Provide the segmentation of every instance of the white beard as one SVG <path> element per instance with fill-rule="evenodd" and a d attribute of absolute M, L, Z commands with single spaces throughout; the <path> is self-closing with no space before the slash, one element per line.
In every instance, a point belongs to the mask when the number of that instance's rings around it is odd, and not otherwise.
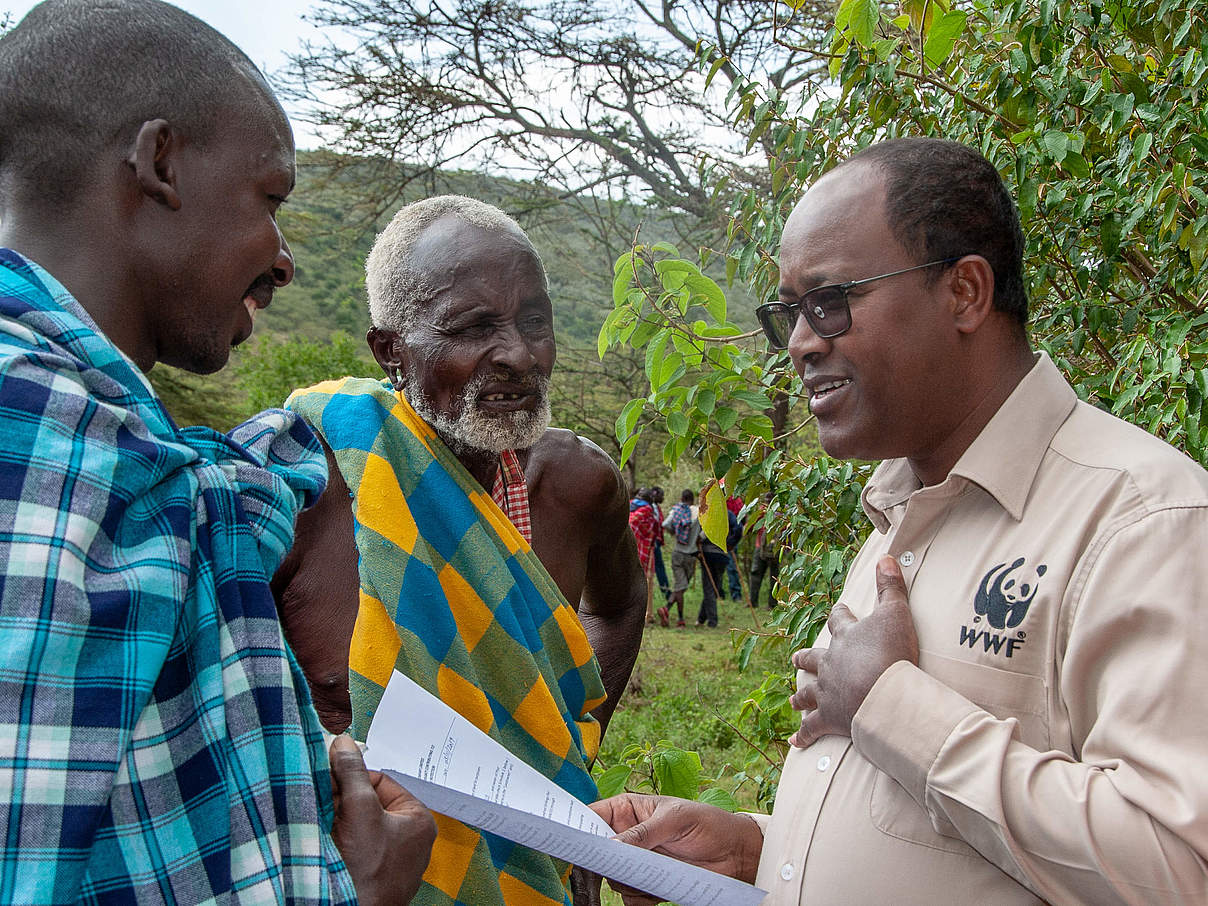
<path fill-rule="evenodd" d="M 496 455 L 506 450 L 530 449 L 543 435 L 551 422 L 551 411 L 548 390 L 549 378 L 539 373 L 527 384 L 539 393 L 539 404 L 535 409 L 490 415 L 479 407 L 478 398 L 484 388 L 496 378 L 489 375 L 481 375 L 467 383 L 460 396 L 460 412 L 456 416 L 437 410 L 432 400 L 423 393 L 416 374 L 412 371 L 406 375 L 402 389 L 412 407 L 445 441 L 455 453 L 483 451 Z"/>

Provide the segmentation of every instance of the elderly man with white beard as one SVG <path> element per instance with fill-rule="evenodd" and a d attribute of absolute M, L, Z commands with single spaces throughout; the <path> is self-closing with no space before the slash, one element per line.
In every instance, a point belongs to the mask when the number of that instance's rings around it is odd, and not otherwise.
<path fill-rule="evenodd" d="M 279 609 L 327 729 L 363 739 L 393 669 L 406 674 L 584 802 L 596 798 L 588 767 L 631 671 L 641 639 L 646 590 L 627 520 L 627 497 L 618 469 L 599 447 L 567 430 L 551 428 L 548 384 L 556 353 L 549 287 L 539 255 L 515 221 L 493 206 L 460 196 L 441 196 L 405 206 L 378 238 L 366 264 L 371 322 L 367 340 L 387 380 L 343 379 L 296 392 L 287 404 L 310 423 L 327 448 L 332 480 L 320 503 L 299 518 L 296 545 L 273 581 Z M 437 815 L 438 836 L 416 904 L 572 902 L 567 865 Z"/>

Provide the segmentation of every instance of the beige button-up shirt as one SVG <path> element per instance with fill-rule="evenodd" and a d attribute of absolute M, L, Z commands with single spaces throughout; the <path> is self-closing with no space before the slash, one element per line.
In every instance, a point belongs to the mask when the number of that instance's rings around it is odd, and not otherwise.
<path fill-rule="evenodd" d="M 1042 355 L 942 484 L 922 489 L 904 460 L 883 462 L 865 489 L 863 504 L 875 527 L 849 572 L 841 599 L 861 618 L 875 605 L 875 562 L 888 553 L 902 565 L 921 649 L 919 667 L 900 661 L 879 678 L 856 717 L 851 740 L 832 736 L 789 754 L 766 835 L 757 883 L 771 892 L 765 905 L 1000 904 L 1208 904 L 1208 474 L 1184 455 L 1143 431 L 1078 400 L 1049 359 Z"/>

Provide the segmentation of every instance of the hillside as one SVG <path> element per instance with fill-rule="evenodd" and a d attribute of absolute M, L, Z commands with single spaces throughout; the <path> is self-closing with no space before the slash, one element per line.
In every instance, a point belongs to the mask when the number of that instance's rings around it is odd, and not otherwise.
<path fill-rule="evenodd" d="M 201 378 L 162 366 L 152 371 L 152 380 L 178 421 L 229 427 L 262 405 L 279 404 L 292 386 L 353 371 L 372 376 L 378 373 L 361 339 L 369 326 L 362 265 L 376 234 L 401 204 L 436 194 L 464 194 L 493 203 L 518 218 L 542 256 L 549 277 L 560 353 L 552 388 L 555 422 L 590 437 L 615 456 L 618 452 L 611 430 L 617 413 L 633 395 L 645 393 L 640 358 L 627 362 L 614 356 L 601 365 L 595 352 L 598 329 L 611 307 L 613 263 L 639 233 L 646 242 L 674 239 L 676 223 L 635 205 L 600 202 L 588 213 L 552 196 L 538 185 L 466 172 L 413 175 L 374 161 L 351 160 L 320 151 L 298 155 L 298 185 L 278 219 L 296 257 L 295 281 L 277 293 L 271 307 L 258 316 L 255 337 L 232 354 L 231 364 L 222 373 Z M 754 326 L 753 305 L 737 290 L 731 303 L 738 323 Z M 660 468 L 657 443 L 635 456 L 653 472 Z"/>

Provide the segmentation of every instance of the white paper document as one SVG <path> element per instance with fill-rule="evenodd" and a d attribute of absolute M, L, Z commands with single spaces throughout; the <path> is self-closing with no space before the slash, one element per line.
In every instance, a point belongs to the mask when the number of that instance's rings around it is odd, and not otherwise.
<path fill-rule="evenodd" d="M 513 754 L 409 678 L 395 670 L 369 729 L 365 759 L 371 769 L 387 771 L 429 809 L 684 906 L 754 906 L 762 901 L 766 892 L 745 883 L 612 839 L 613 832 L 591 809 Z"/>

